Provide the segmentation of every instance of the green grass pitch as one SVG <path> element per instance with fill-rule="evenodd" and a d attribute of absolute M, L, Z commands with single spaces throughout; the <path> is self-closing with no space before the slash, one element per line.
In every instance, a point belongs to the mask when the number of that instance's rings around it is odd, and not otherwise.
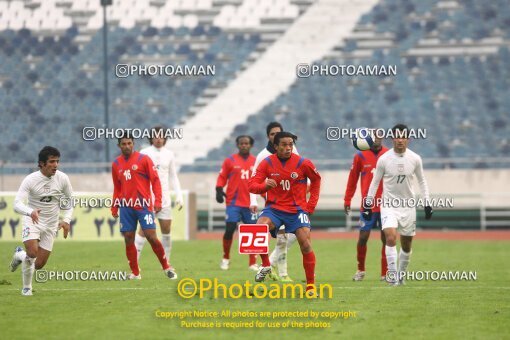
<path fill-rule="evenodd" d="M 139 281 L 107 282 L 91 281 L 53 281 L 45 283 L 34 283 L 34 297 L 20 296 L 21 278 L 20 268 L 13 274 L 7 268 L 15 243 L 11 242 L 0 243 L 0 258 L 3 268 L 0 272 L 0 338 L 73 338 L 82 339 L 145 338 L 149 339 L 186 338 L 228 338 L 258 339 L 272 337 L 280 339 L 313 338 L 329 339 L 346 338 L 456 338 L 473 339 L 508 338 L 510 333 L 510 274 L 508 268 L 509 242 L 440 241 L 416 240 L 409 270 L 477 271 L 477 281 L 414 281 L 399 287 L 390 287 L 379 281 L 380 244 L 374 239 L 369 242 L 367 258 L 367 278 L 362 282 L 353 282 L 351 278 L 355 270 L 355 240 L 318 240 L 313 242 L 317 258 L 316 275 L 318 283 L 329 283 L 334 287 L 333 298 L 312 300 L 302 299 L 214 299 L 208 292 L 205 298 L 182 299 L 177 293 L 178 280 L 170 281 L 163 274 L 148 244 L 142 254 L 141 264 L 143 280 Z M 330 328 L 314 329 L 293 328 L 193 329 L 181 328 L 179 319 L 162 319 L 155 316 L 156 310 L 163 311 L 307 311 L 356 311 L 356 317 L 334 320 L 318 319 L 330 323 Z M 230 271 L 220 271 L 221 241 L 174 242 L 171 260 L 178 272 L 180 278 L 218 278 L 222 284 L 243 283 L 254 278 L 253 272 L 247 270 L 247 257 L 236 254 L 234 241 Z M 47 270 L 128 270 L 122 242 L 72 242 L 58 241 L 46 267 Z M 298 282 L 302 282 L 304 276 L 298 247 L 294 246 L 289 252 L 289 274 Z M 235 321 L 218 318 L 214 321 Z M 254 321 L 255 317 L 241 320 Z M 275 321 L 285 322 L 286 318 Z"/>

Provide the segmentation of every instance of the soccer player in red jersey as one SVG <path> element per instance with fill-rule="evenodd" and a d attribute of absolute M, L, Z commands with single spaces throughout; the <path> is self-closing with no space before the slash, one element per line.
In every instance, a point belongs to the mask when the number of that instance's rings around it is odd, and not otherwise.
<path fill-rule="evenodd" d="M 157 237 L 154 212 L 160 212 L 162 204 L 162 191 L 158 174 L 150 157 L 134 150 L 134 140 L 126 130 L 117 142 L 122 154 L 116 158 L 112 165 L 112 177 L 114 185 L 113 201 L 114 201 L 111 211 L 114 218 L 120 217 L 121 232 L 124 236 L 126 248 L 126 255 L 132 272 L 128 279 L 141 279 L 140 270 L 138 264 L 135 237 L 137 222 L 139 222 L 146 238 L 158 258 L 167 277 L 174 280 L 178 277 L 168 262 L 163 246 Z M 152 198 L 154 192 L 154 203 Z"/>
<path fill-rule="evenodd" d="M 264 159 L 254 172 L 249 182 L 249 191 L 256 194 L 267 193 L 266 205 L 259 217 L 257 223 L 268 224 L 271 235 L 275 238 L 280 226 L 285 224 L 285 232 L 295 234 L 301 249 L 307 284 L 306 291 L 309 296 L 316 296 L 315 287 L 315 255 L 312 248 L 310 237 L 310 222 L 309 215 L 313 214 L 319 198 L 321 177 L 311 161 L 293 153 L 292 149 L 298 137 L 289 132 L 280 132 L 274 136 L 274 145 L 276 153 Z M 262 265 L 254 280 L 261 283 L 271 271 L 268 254 L 261 254 Z M 308 202 L 306 199 L 308 178 L 310 182 L 310 196 Z"/>
<path fill-rule="evenodd" d="M 250 179 L 255 161 L 255 157 L 249 153 L 254 143 L 254 139 L 250 136 L 243 135 L 236 138 L 236 144 L 239 152 L 226 158 L 223 164 L 217 179 L 216 188 L 216 201 L 220 204 L 224 202 L 224 195 L 226 198 L 226 229 L 223 238 L 223 258 L 219 268 L 224 270 L 228 270 L 230 261 L 230 251 L 232 243 L 233 235 L 237 227 L 237 223 L 241 221 L 246 224 L 252 224 L 256 222 L 257 218 L 257 214 L 252 212 L 250 205 L 250 198 L 248 188 L 248 180 Z M 256 263 L 256 254 L 249 255 L 249 269 L 256 271 L 259 269 Z M 223 187 L 228 183 L 226 195 L 223 191 Z"/>
<path fill-rule="evenodd" d="M 355 154 L 349 175 L 344 200 L 344 210 L 347 215 L 350 213 L 351 201 L 356 189 L 358 180 L 361 176 L 360 184 L 362 197 L 362 202 L 366 197 L 378 159 L 389 149 L 382 145 L 382 139 L 375 137 L 373 146 L 368 151 L 360 151 Z M 367 222 L 361 215 L 361 211 L 359 221 L 360 227 L 359 238 L 357 244 L 357 253 L 358 269 L 353 278 L 354 281 L 362 281 L 365 276 L 365 261 L 367 249 L 367 243 L 372 228 L 381 227 L 380 208 L 377 206 L 373 208 L 373 213 L 371 219 Z M 387 268 L 385 249 L 385 236 L 381 229 L 381 239 L 382 243 L 381 258 L 381 280 L 385 279 Z M 382 193 L 382 183 L 377 190 L 376 199 L 380 198 Z"/>

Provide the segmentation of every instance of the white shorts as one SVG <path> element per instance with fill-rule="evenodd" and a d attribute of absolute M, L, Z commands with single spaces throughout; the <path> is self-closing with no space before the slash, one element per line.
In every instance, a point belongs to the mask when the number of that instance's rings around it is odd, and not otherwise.
<path fill-rule="evenodd" d="M 53 244 L 57 233 L 57 230 L 42 225 L 24 224 L 22 231 L 22 241 L 24 242 L 30 240 L 39 240 L 39 247 L 40 247 L 48 251 L 52 251 Z"/>
<path fill-rule="evenodd" d="M 157 213 L 156 214 L 156 218 L 164 220 L 172 220 L 172 210 L 171 206 L 166 206 L 168 207 L 162 207 L 162 209 Z"/>
<path fill-rule="evenodd" d="M 382 230 L 389 228 L 396 228 L 400 235 L 405 236 L 415 236 L 416 224 L 416 208 L 389 208 L 381 207 L 381 218 Z"/>

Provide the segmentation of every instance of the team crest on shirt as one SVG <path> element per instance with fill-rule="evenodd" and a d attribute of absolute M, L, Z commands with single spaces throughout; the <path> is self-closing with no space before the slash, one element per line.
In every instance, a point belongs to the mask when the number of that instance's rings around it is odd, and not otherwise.
<path fill-rule="evenodd" d="M 292 179 L 297 179 L 298 178 L 298 174 L 296 172 L 292 172 L 290 176 L 291 176 Z"/>
<path fill-rule="evenodd" d="M 139 168 L 138 167 L 135 163 L 132 167 L 132 170 L 135 171 Z"/>
<path fill-rule="evenodd" d="M 397 166 L 397 170 L 400 172 L 404 172 L 404 164 L 398 164 Z"/>
<path fill-rule="evenodd" d="M 44 186 L 43 189 L 44 193 L 49 193 L 50 189 L 50 187 L 48 186 Z"/>

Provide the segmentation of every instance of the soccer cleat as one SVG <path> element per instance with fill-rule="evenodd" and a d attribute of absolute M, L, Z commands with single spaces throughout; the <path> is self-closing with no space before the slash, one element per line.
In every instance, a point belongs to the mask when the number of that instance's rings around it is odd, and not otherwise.
<path fill-rule="evenodd" d="M 318 298 L 318 294 L 316 293 L 315 289 L 308 289 L 306 292 L 307 297 L 310 298 Z"/>
<path fill-rule="evenodd" d="M 23 288 L 21 292 L 21 295 L 24 296 L 30 296 L 34 295 L 32 293 L 32 289 L 30 288 Z"/>
<path fill-rule="evenodd" d="M 12 259 L 9 266 L 11 272 L 14 272 L 17 268 L 22 262 L 22 261 L 17 258 L 17 253 L 22 251 L 24 250 L 20 247 L 18 245 L 15 249 Z"/>
<path fill-rule="evenodd" d="M 287 282 L 293 282 L 293 279 L 289 278 L 291 277 L 287 275 L 283 276 L 280 276 L 279 281 L 282 282 L 286 283 Z"/>
<path fill-rule="evenodd" d="M 358 270 L 355 274 L 352 279 L 354 281 L 362 281 L 364 279 L 365 275 L 365 271 L 362 271 Z"/>
<path fill-rule="evenodd" d="M 265 279 L 266 275 L 270 274 L 271 272 L 271 266 L 267 267 L 265 267 L 261 266 L 257 273 L 255 277 L 255 281 L 258 282 L 263 282 Z"/>
<path fill-rule="evenodd" d="M 274 281 L 279 281 L 280 279 L 279 274 L 278 276 L 276 268 L 275 266 L 271 266 L 271 272 L 269 274 L 269 278 Z"/>
<path fill-rule="evenodd" d="M 229 259 L 222 259 L 220 266 L 221 269 L 224 270 L 228 270 L 229 268 L 229 261 L 230 263 Z"/>
<path fill-rule="evenodd" d="M 257 272 L 258 272 L 259 269 L 259 265 L 257 264 L 253 264 L 248 267 L 250 271 L 251 270 Z"/>
<path fill-rule="evenodd" d="M 169 279 L 174 280 L 178 278 L 177 272 L 176 274 L 175 269 L 171 267 L 172 268 L 170 268 L 164 271 L 166 275 Z"/>
<path fill-rule="evenodd" d="M 141 280 L 141 274 L 137 275 L 135 275 L 132 273 L 130 273 L 128 277 L 128 280 Z"/>

